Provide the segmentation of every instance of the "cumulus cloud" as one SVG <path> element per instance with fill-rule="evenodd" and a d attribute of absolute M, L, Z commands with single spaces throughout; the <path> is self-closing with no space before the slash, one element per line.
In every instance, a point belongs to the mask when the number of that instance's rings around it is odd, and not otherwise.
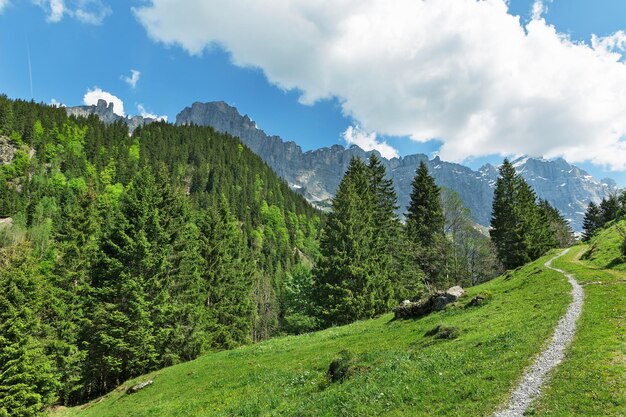
<path fill-rule="evenodd" d="M 111 10 L 109 6 L 103 4 L 101 0 L 33 0 L 33 2 L 41 7 L 46 12 L 47 16 L 46 20 L 52 23 L 56 23 L 61 21 L 66 16 L 77 19 L 83 23 L 96 25 L 100 25 L 107 16 L 111 14 Z"/>
<path fill-rule="evenodd" d="M 124 109 L 124 105 L 123 101 L 114 95 L 110 93 L 103 90 L 96 86 L 86 92 L 83 98 L 83 103 L 86 105 L 97 105 L 98 100 L 102 99 L 109 103 L 113 103 L 113 107 L 114 113 L 121 116 L 125 116 Z"/>
<path fill-rule="evenodd" d="M 546 3 L 542 0 L 535 0 L 532 6 L 531 14 L 533 20 L 538 20 L 542 18 L 546 14 L 548 10 L 547 9 Z"/>
<path fill-rule="evenodd" d="M 157 120 L 167 121 L 168 119 L 167 115 L 165 115 L 159 116 L 146 110 L 143 104 L 138 104 L 137 107 L 138 111 L 141 116 L 145 118 L 149 118 Z"/>
<path fill-rule="evenodd" d="M 202 0 L 151 0 L 133 10 L 152 39 L 170 45 L 178 45 L 192 54 L 200 54 L 216 45 L 230 52 L 234 65 L 262 69 L 270 82 L 284 89 L 298 89 L 303 104 L 334 97 L 340 101 L 344 113 L 352 118 L 366 131 L 375 131 L 382 135 L 408 136 L 417 141 L 441 140 L 440 157 L 455 161 L 492 154 L 562 156 L 573 162 L 590 161 L 619 170 L 626 169 L 626 65 L 623 61 L 621 33 L 584 43 L 574 41 L 543 20 L 545 2 L 537 2 L 531 21 L 523 23 L 509 12 L 505 0 L 320 0 L 309 2 L 290 0 L 267 0 L 262 2 Z"/>
<path fill-rule="evenodd" d="M 137 82 L 139 81 L 141 74 L 141 72 L 137 70 L 133 69 L 131 69 L 131 75 L 129 76 L 121 75 L 121 79 L 125 82 L 132 88 L 136 88 Z"/>
<path fill-rule="evenodd" d="M 376 132 L 367 132 L 363 130 L 358 126 L 349 126 L 342 134 L 343 138 L 348 145 L 356 145 L 367 151 L 376 150 L 385 158 L 391 159 L 399 156 L 398 151 L 385 142 L 378 141 Z"/>

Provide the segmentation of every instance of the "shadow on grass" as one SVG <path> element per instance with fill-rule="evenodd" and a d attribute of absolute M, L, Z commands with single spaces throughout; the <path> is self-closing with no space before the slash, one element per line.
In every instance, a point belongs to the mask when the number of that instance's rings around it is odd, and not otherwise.
<path fill-rule="evenodd" d="M 626 262 L 626 261 L 623 256 L 618 256 L 608 263 L 605 267 L 605 269 L 611 269 Z"/>

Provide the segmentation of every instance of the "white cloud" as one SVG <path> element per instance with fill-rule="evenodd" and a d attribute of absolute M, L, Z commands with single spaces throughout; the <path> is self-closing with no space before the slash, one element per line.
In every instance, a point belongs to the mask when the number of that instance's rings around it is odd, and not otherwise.
<path fill-rule="evenodd" d="M 543 20 L 544 2 L 528 23 L 522 24 L 519 17 L 510 15 L 505 0 L 319 0 L 306 2 L 293 0 L 266 0 L 262 2 L 202 0 L 152 0 L 133 10 L 152 39 L 170 45 L 179 45 L 193 55 L 219 45 L 230 52 L 233 63 L 239 66 L 261 68 L 271 82 L 284 89 L 299 89 L 303 104 L 331 97 L 338 98 L 345 114 L 353 118 L 367 131 L 375 131 L 382 135 L 409 136 L 417 141 L 442 140 L 441 157 L 455 161 L 497 153 L 503 155 L 523 154 L 564 157 L 572 162 L 589 161 L 621 170 L 626 169 L 626 67 L 623 61 L 619 34 L 587 43 L 573 41 Z"/>
<path fill-rule="evenodd" d="M 377 135 L 375 132 L 367 132 L 363 130 L 358 126 L 349 126 L 342 134 L 343 138 L 348 145 L 356 145 L 365 150 L 366 151 L 376 150 L 385 158 L 391 159 L 399 156 L 398 152 L 391 146 L 384 142 L 378 142 Z"/>
<path fill-rule="evenodd" d="M 108 92 L 104 91 L 96 86 L 86 92 L 83 98 L 83 103 L 86 105 L 97 105 L 98 100 L 102 99 L 109 103 L 113 103 L 114 113 L 121 116 L 125 116 L 124 109 L 124 105 L 122 100 Z"/>
<path fill-rule="evenodd" d="M 547 7 L 544 1 L 545 0 L 535 0 L 532 6 L 531 15 L 533 20 L 538 20 L 543 18 L 543 16 L 548 12 Z"/>
<path fill-rule="evenodd" d="M 77 19 L 83 23 L 96 25 L 100 25 L 107 16 L 111 14 L 111 9 L 108 5 L 103 4 L 101 0 L 31 0 L 36 4 L 40 6 L 47 14 L 47 21 L 53 23 L 59 22 L 66 16 Z"/>
<path fill-rule="evenodd" d="M 157 120 L 167 121 L 168 119 L 167 115 L 165 115 L 159 116 L 146 110 L 143 104 L 138 104 L 137 107 L 138 111 L 141 116 L 145 118 L 149 118 Z"/>
<path fill-rule="evenodd" d="M 58 101 L 54 98 L 53 97 L 50 101 L 50 104 L 57 107 L 66 107 L 66 105 Z"/>
<path fill-rule="evenodd" d="M 604 37 L 599 37 L 592 34 L 591 43 L 594 50 L 602 52 L 604 54 L 608 54 L 614 52 L 619 54 L 615 56 L 617 60 L 621 60 L 621 54 L 619 51 L 626 52 L 626 34 L 624 31 L 620 30 L 611 35 Z"/>
<path fill-rule="evenodd" d="M 134 89 L 136 86 L 138 81 L 139 81 L 141 74 L 141 72 L 137 70 L 133 69 L 131 69 L 131 75 L 129 76 L 122 75 L 121 78 L 123 81 L 127 83 L 130 87 Z"/>

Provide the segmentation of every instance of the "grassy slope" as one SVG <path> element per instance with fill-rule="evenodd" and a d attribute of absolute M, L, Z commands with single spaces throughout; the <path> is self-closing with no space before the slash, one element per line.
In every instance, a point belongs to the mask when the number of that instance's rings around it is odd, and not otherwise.
<path fill-rule="evenodd" d="M 626 271 L 626 265 L 619 252 L 619 245 L 623 239 L 614 226 L 602 232 L 591 241 L 589 245 L 583 245 L 573 248 L 568 255 L 554 262 L 556 267 L 573 272 L 580 283 L 584 285 L 585 293 L 585 303 L 574 341 L 567 354 L 567 359 L 556 371 L 551 382 L 535 405 L 531 415 L 552 416 L 570 416 L 574 415 L 595 416 L 626 416 Z M 595 247 L 588 260 L 580 260 L 581 255 L 587 252 L 590 247 Z M 622 223 L 621 227 L 626 227 L 626 223 Z"/>
<path fill-rule="evenodd" d="M 468 296 L 452 307 L 419 320 L 391 321 L 392 315 L 303 336 L 279 338 L 255 345 L 208 355 L 191 362 L 167 368 L 127 383 L 106 397 L 81 407 L 60 411 L 61 416 L 252 416 L 265 415 L 296 416 L 438 416 L 487 416 L 507 401 L 509 393 L 533 358 L 545 344 L 570 300 L 568 283 L 562 275 L 543 268 L 544 258 L 510 275 L 470 289 Z M 328 384 L 326 374 L 329 363 L 344 348 L 360 355 L 362 372 L 342 383 Z M 438 324 L 457 327 L 461 330 L 459 338 L 448 340 L 424 335 Z M 489 291 L 493 296 L 485 305 L 465 308 L 471 296 Z M 154 379 L 153 385 L 133 395 L 124 395 L 127 386 L 147 379 Z"/>

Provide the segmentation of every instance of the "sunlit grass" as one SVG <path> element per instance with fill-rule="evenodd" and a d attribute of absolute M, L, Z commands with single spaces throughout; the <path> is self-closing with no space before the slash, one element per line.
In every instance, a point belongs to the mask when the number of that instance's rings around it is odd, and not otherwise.
<path fill-rule="evenodd" d="M 194 361 L 165 369 L 129 382 L 107 396 L 90 404 L 61 412 L 67 416 L 257 416 L 261 415 L 300 416 L 413 416 L 473 416 L 488 415 L 507 401 L 509 394 L 534 356 L 542 349 L 570 300 L 569 287 L 564 277 L 543 267 L 544 258 L 509 275 L 470 289 L 467 296 L 445 310 L 417 320 L 393 321 L 391 315 L 306 335 L 280 338 L 230 351 L 207 355 Z M 329 364 L 344 348 L 355 354 L 359 371 L 343 382 L 329 383 L 327 375 Z M 151 378 L 155 383 L 139 393 L 128 395 L 124 392 L 129 385 Z M 471 298 L 480 292 L 493 295 L 486 303 L 477 307 L 465 307 Z M 455 338 L 438 337 L 432 330 L 439 325 L 455 329 Z"/>

